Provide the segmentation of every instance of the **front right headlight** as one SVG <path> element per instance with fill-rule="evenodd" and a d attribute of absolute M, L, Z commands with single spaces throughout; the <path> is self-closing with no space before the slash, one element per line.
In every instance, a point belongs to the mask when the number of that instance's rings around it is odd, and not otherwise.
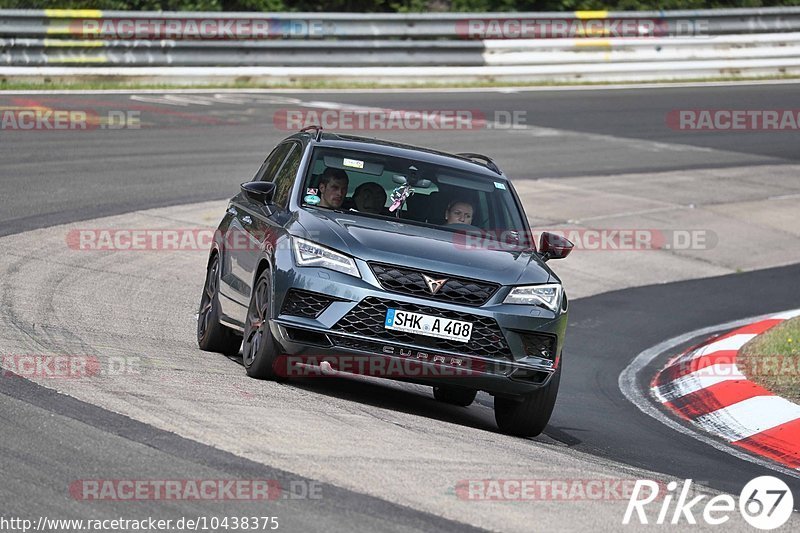
<path fill-rule="evenodd" d="M 503 303 L 512 304 L 535 305 L 542 305 L 554 312 L 557 312 L 561 304 L 563 289 L 561 284 L 553 283 L 549 284 L 534 285 L 514 287 L 505 299 Z"/>
<path fill-rule="evenodd" d="M 330 269 L 360 278 L 360 274 L 354 259 L 346 255 L 331 249 L 301 238 L 296 237 L 292 237 L 292 244 L 295 261 L 298 266 L 316 266 Z"/>

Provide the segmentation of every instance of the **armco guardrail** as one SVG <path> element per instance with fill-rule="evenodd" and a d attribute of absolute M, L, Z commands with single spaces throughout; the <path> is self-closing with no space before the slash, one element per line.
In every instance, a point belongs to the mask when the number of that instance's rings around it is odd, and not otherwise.
<path fill-rule="evenodd" d="M 777 8 L 715 10 L 619 12 L 591 11 L 522 13 L 392 14 L 313 13 L 237 13 L 215 12 L 194 13 L 180 12 L 149 12 L 78 10 L 0 10 L 0 36 L 29 37 L 41 37 L 59 35 L 103 37 L 103 29 L 108 37 L 113 36 L 121 21 L 252 21 L 260 32 L 266 29 L 269 37 L 354 39 L 361 38 L 400 38 L 415 39 L 468 37 L 470 21 L 569 20 L 620 20 L 657 21 L 664 34 L 675 35 L 700 24 L 704 33 L 709 35 L 753 33 L 770 33 L 800 31 L 800 7 L 782 7 Z M 138 32 L 136 37 L 142 39 L 146 36 Z"/>
<path fill-rule="evenodd" d="M 129 66 L 295 66 L 300 67 L 417 66 L 547 65 L 644 61 L 688 61 L 781 58 L 800 58 L 800 33 L 716 36 L 698 42 L 692 39 L 662 38 L 646 41 L 624 38 L 599 42 L 576 42 L 564 39 L 460 42 L 436 41 L 426 42 L 404 41 L 327 41 L 322 51 L 318 42 L 257 41 L 225 42 L 190 41 L 113 41 L 109 42 L 37 39 L 0 39 L 4 64 L 35 66 L 82 64 Z"/>
<path fill-rule="evenodd" d="M 448 14 L 184 13 L 77 10 L 0 10 L 0 75 L 3 79 L 82 76 L 164 77 L 164 67 L 184 67 L 185 81 L 204 79 L 229 82 L 228 78 L 267 81 L 308 78 L 378 82 L 493 79 L 523 80 L 601 80 L 792 74 L 800 74 L 800 7 L 778 8 L 649 12 L 616 12 Z M 418 67 L 413 75 L 397 69 L 401 67 Z"/>

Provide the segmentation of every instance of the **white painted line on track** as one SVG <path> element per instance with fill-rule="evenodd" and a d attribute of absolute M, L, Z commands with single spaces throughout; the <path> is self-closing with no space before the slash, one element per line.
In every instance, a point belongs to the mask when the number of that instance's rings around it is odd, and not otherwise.
<path fill-rule="evenodd" d="M 638 374 L 654 360 L 666 352 L 674 349 L 678 346 L 700 336 L 707 335 L 748 325 L 754 322 L 774 317 L 777 313 L 770 313 L 691 331 L 664 341 L 639 353 L 620 374 L 618 381 L 618 385 L 624 396 L 642 412 L 674 430 L 723 452 L 740 459 L 791 477 L 800 478 L 800 471 L 785 467 L 773 462 L 744 452 L 718 440 L 697 432 L 672 419 L 656 407 L 644 391 L 637 386 Z"/>
<path fill-rule="evenodd" d="M 800 309 L 796 310 L 788 311 L 781 313 L 777 314 L 771 318 L 786 320 L 800 316 Z"/>

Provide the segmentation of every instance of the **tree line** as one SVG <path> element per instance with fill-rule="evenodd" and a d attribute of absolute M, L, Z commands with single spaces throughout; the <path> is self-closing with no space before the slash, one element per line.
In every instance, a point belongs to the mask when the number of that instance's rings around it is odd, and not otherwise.
<path fill-rule="evenodd" d="M 162 11 L 242 11 L 265 12 L 346 12 L 369 13 L 444 12 L 504 12 L 598 10 L 603 9 L 614 11 L 632 10 L 699 9 L 747 7 L 788 6 L 800 5 L 800 0 L 612 0 L 608 1 L 594 0 L 0 0 L 0 9 L 44 9 L 49 8 L 70 9 L 133 10 Z"/>

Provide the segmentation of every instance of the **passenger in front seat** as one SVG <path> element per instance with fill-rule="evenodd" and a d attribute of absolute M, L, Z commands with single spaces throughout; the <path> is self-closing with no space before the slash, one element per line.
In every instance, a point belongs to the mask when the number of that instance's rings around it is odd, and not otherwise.
<path fill-rule="evenodd" d="M 474 209 L 471 203 L 461 200 L 453 200 L 448 206 L 445 212 L 445 225 L 454 224 L 464 224 L 471 225 L 474 211 Z"/>

